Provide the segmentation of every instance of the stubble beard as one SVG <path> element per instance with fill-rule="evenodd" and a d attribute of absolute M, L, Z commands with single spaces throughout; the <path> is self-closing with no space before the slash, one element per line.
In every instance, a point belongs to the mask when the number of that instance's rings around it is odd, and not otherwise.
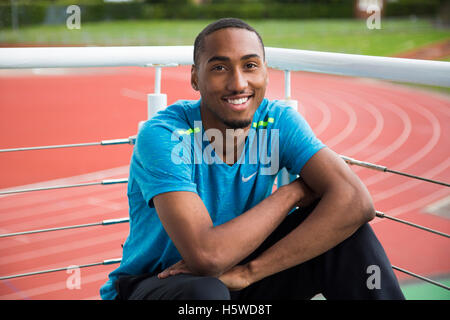
<path fill-rule="evenodd" d="M 251 123 L 251 119 L 241 120 L 234 120 L 230 121 L 223 119 L 221 119 L 224 124 L 228 127 L 232 129 L 243 129 L 248 127 Z"/>
<path fill-rule="evenodd" d="M 231 129 L 244 129 L 250 126 L 252 119 L 230 119 L 232 120 L 227 119 L 221 115 L 211 108 L 205 105 L 205 106 L 209 111 L 211 113 L 221 122 L 227 127 Z"/>

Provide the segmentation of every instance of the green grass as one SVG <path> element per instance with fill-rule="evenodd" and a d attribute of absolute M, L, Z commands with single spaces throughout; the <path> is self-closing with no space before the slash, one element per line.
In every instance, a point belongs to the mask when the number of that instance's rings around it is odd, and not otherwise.
<path fill-rule="evenodd" d="M 450 29 L 436 28 L 431 21 L 426 19 L 386 19 L 381 20 L 381 29 L 368 30 L 365 20 L 348 19 L 342 20 L 265 20 L 247 21 L 260 32 L 266 46 L 345 53 L 381 56 L 391 56 L 435 42 L 450 39 Z M 19 28 L 16 32 L 10 29 L 0 30 L 0 44 L 18 44 L 22 43 L 46 45 L 79 45 L 102 46 L 145 45 L 192 45 L 197 34 L 211 21 L 203 20 L 162 20 L 140 21 L 116 21 L 92 23 L 81 23 L 81 30 L 68 30 L 65 25 L 43 25 Z M 445 93 L 450 94 L 450 88 L 444 88 L 428 86 L 421 86 L 421 88 L 435 90 Z M 445 60 L 450 61 L 450 57 Z"/>
<path fill-rule="evenodd" d="M 263 38 L 268 46 L 284 47 L 311 50 L 383 56 L 390 56 L 434 42 L 450 38 L 450 30 L 441 30 L 434 28 L 428 20 L 383 20 L 381 30 L 368 30 L 364 20 L 313 20 L 315 21 L 287 22 L 279 25 L 275 22 L 267 22 L 260 25 L 255 24 L 256 28 L 261 31 Z"/>
<path fill-rule="evenodd" d="M 450 38 L 450 30 L 436 28 L 430 21 L 423 19 L 416 20 L 404 19 L 383 19 L 380 30 L 367 30 L 365 20 L 269 20 L 248 21 L 261 33 L 266 46 L 268 46 L 371 55 L 389 56 L 430 43 Z M 198 32 L 210 21 L 200 20 L 167 20 L 163 21 L 122 21 L 91 23 L 82 23 L 80 30 L 69 30 L 64 25 L 54 26 L 44 25 L 21 28 L 17 31 L 4 29 L 0 31 L 0 43 L 30 43 L 76 45 L 191 45 Z"/>
<path fill-rule="evenodd" d="M 450 300 L 450 291 L 425 282 L 417 282 L 406 284 L 401 285 L 402 290 L 407 300 Z M 437 281 L 447 286 L 450 286 L 450 278 L 442 280 Z"/>

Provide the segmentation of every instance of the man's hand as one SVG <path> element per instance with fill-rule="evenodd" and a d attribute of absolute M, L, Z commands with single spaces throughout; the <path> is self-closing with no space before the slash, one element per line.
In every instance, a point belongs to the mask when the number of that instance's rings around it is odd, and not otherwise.
<path fill-rule="evenodd" d="M 220 280 L 225 284 L 230 291 L 234 291 L 241 290 L 245 288 L 251 284 L 250 279 L 250 273 L 248 269 L 248 265 L 237 265 L 216 278 Z M 181 260 L 176 263 L 158 274 L 157 276 L 159 279 L 163 279 L 179 274 L 193 274 L 188 268 L 184 260 Z"/>
<path fill-rule="evenodd" d="M 298 193 L 298 191 L 300 192 L 300 196 L 296 206 L 301 208 L 310 206 L 314 201 L 318 199 L 319 196 L 301 179 L 303 178 L 298 178 L 291 183 L 287 185 L 292 188 L 295 188 Z"/>
<path fill-rule="evenodd" d="M 170 276 L 172 276 L 183 273 L 186 274 L 192 274 L 192 273 L 187 266 L 184 260 L 180 260 L 180 261 L 169 267 L 164 270 L 157 275 L 159 279 L 162 279 L 167 278 Z"/>

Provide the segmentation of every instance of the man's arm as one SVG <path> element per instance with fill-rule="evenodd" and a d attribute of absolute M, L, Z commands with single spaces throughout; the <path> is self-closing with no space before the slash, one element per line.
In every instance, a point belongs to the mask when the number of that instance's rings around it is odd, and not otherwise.
<path fill-rule="evenodd" d="M 263 278 L 307 261 L 329 250 L 350 236 L 363 224 L 373 219 L 375 213 L 369 193 L 360 180 L 338 155 L 329 149 L 325 148 L 315 154 L 307 163 L 302 170 L 301 175 L 307 185 L 321 198 L 317 206 L 305 220 L 291 232 L 264 252 L 258 257 L 244 266 L 236 266 L 220 278 L 232 289 L 240 289 Z"/>
<path fill-rule="evenodd" d="M 287 185 L 282 187 L 254 207 L 237 217 L 219 226 L 214 226 L 207 210 L 199 196 L 191 192 L 169 192 L 155 196 L 153 200 L 156 210 L 165 229 L 180 253 L 188 270 L 196 274 L 217 276 L 235 265 L 246 257 L 258 247 L 282 221 L 290 210 L 297 205 L 298 200 L 312 201 L 313 196 L 308 189 L 299 179 Z"/>

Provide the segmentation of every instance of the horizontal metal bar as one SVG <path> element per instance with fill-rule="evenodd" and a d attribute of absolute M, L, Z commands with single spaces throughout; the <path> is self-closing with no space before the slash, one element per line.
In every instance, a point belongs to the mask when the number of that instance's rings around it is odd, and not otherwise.
<path fill-rule="evenodd" d="M 18 193 L 31 192 L 38 191 L 51 190 L 64 188 L 81 187 L 86 186 L 101 185 L 101 182 L 93 182 L 89 183 L 74 184 L 68 185 L 56 186 L 42 187 L 36 188 L 22 189 L 14 190 L 0 191 L 0 195 L 11 194 Z"/>
<path fill-rule="evenodd" d="M 101 141 L 101 145 L 110 145 L 127 144 L 134 144 L 134 142 L 136 138 L 137 137 L 133 136 L 132 137 L 121 139 L 105 140 Z"/>
<path fill-rule="evenodd" d="M 103 226 L 129 222 L 129 217 L 124 217 L 126 218 L 122 218 L 114 219 L 104 220 L 100 222 L 77 225 L 59 227 L 43 229 L 41 229 L 26 231 L 11 233 L 4 234 L 0 234 L 0 238 L 2 238 L 14 236 L 24 235 L 47 232 L 64 230 L 80 228 L 103 225 Z"/>
<path fill-rule="evenodd" d="M 450 235 L 446 234 L 442 232 L 438 231 L 419 225 L 397 218 L 387 215 L 385 213 L 378 211 L 376 211 L 376 216 L 380 218 L 384 218 L 401 223 L 420 229 L 428 232 L 432 233 L 448 238 L 450 238 Z"/>
<path fill-rule="evenodd" d="M 282 70 L 295 71 L 304 71 L 340 75 L 373 78 L 450 87 L 450 62 L 384 57 L 291 49 L 265 47 L 266 57 L 269 67 Z M 89 67 L 147 66 L 182 65 L 193 65 L 193 46 L 120 46 L 116 47 L 66 47 L 10 48 L 0 48 L 0 69 L 27 68 L 56 68 Z"/>
<path fill-rule="evenodd" d="M 61 268 L 51 269 L 33 272 L 26 273 L 20 274 L 11 275 L 2 277 L 0 277 L 0 280 L 5 280 L 12 279 L 16 278 L 29 276 L 43 274 L 48 273 L 62 271 L 70 269 L 67 267 L 63 268 Z M 82 266 L 79 267 L 87 267 L 94 266 L 102 264 L 103 263 L 95 263 L 91 264 Z"/>
<path fill-rule="evenodd" d="M 130 144 L 134 144 L 136 137 L 132 135 L 132 137 L 121 139 L 105 140 L 98 142 L 79 143 L 73 144 L 52 145 L 46 146 L 24 147 L 4 149 L 0 149 L 0 153 L 5 152 L 27 151 L 52 149 L 77 147 L 94 146 L 99 145 L 104 146 L 109 145 Z"/>
<path fill-rule="evenodd" d="M 119 179 L 110 179 L 101 181 L 102 186 L 103 185 L 118 184 L 122 183 L 126 183 L 128 182 L 128 178 L 123 178 Z"/>
<path fill-rule="evenodd" d="M 105 265 L 107 265 L 119 263 L 121 262 L 122 258 L 113 258 L 115 259 L 110 259 L 104 260 L 102 264 Z"/>
<path fill-rule="evenodd" d="M 280 70 L 301 71 L 339 75 L 373 78 L 411 83 L 417 83 L 441 86 L 450 87 L 450 62 L 386 57 L 314 51 L 292 49 L 276 48 L 266 47 L 266 56 L 269 67 L 275 68 Z M 428 74 L 422 74 L 422 72 L 432 72 Z"/>
<path fill-rule="evenodd" d="M 102 143 L 100 142 L 93 142 L 91 143 L 81 143 L 75 144 L 55 145 L 46 146 L 26 147 L 13 148 L 5 149 L 0 149 L 0 153 L 3 152 L 8 152 L 25 151 L 42 150 L 51 149 L 64 148 L 77 147 L 90 146 L 99 145 Z"/>
<path fill-rule="evenodd" d="M 39 271 L 20 274 L 6 276 L 0 277 L 0 280 L 6 280 L 16 278 L 29 276 L 55 272 L 68 270 L 76 268 L 83 268 L 101 265 L 108 265 L 112 264 L 119 263 L 121 262 L 121 258 L 117 258 L 113 259 L 109 259 L 99 262 L 88 264 L 76 266 L 65 267 L 61 268 L 51 269 Z"/>
<path fill-rule="evenodd" d="M 356 165 L 379 171 L 385 172 L 387 168 L 384 166 L 379 165 L 361 161 L 342 155 L 339 156 L 347 163 L 351 165 Z"/>
<path fill-rule="evenodd" d="M 438 184 L 443 186 L 450 187 L 450 184 L 448 183 L 435 180 L 418 176 L 402 172 L 389 169 L 386 169 L 386 173 L 387 172 L 400 175 L 407 177 L 424 181 L 431 183 Z"/>
<path fill-rule="evenodd" d="M 29 192 L 38 191 L 50 190 L 66 188 L 79 187 L 98 185 L 106 185 L 122 183 L 126 183 L 128 182 L 128 178 L 122 178 L 120 179 L 112 179 L 95 182 L 85 183 L 66 185 L 56 186 L 42 187 L 36 188 L 22 189 L 14 190 L 0 191 L 0 195 Z"/>
<path fill-rule="evenodd" d="M 447 290 L 450 290 L 450 287 L 447 286 L 443 284 L 433 280 L 420 275 L 414 273 L 404 269 L 394 266 L 392 266 L 392 268 L 398 271 L 402 272 L 411 276 L 419 279 L 432 284 L 436 286 L 440 287 Z"/>
<path fill-rule="evenodd" d="M 93 226 L 101 225 L 103 223 L 99 222 L 101 223 L 94 223 L 78 225 L 50 228 L 44 229 L 40 229 L 28 231 L 19 232 L 4 234 L 0 234 L 0 238 L 8 237 L 22 235 L 26 235 L 31 234 L 48 232 L 55 231 L 71 229 L 88 227 Z"/>
<path fill-rule="evenodd" d="M 358 160 L 342 155 L 339 156 L 347 163 L 351 165 L 355 165 L 368 168 L 374 170 L 396 174 L 404 176 L 411 178 L 420 180 L 431 183 L 438 184 L 443 186 L 450 187 L 450 184 L 432 179 L 422 177 L 402 172 L 389 169 L 387 167 L 376 164 L 371 163 Z"/>
<path fill-rule="evenodd" d="M 0 68 L 50 68 L 95 67 L 139 66 L 146 67 L 146 66 L 181 65 L 191 65 L 193 61 L 192 53 L 193 51 L 193 46 L 117 46 L 115 47 L 63 47 L 53 48 L 58 50 L 47 50 L 51 48 L 42 47 L 28 48 L 34 50 L 19 50 L 25 48 L 2 48 L 0 51 Z M 15 58 L 10 55 L 16 55 Z"/>
<path fill-rule="evenodd" d="M 123 218 L 114 219 L 104 220 L 102 221 L 102 225 L 109 225 L 122 223 L 129 222 L 129 217 L 125 217 Z"/>

